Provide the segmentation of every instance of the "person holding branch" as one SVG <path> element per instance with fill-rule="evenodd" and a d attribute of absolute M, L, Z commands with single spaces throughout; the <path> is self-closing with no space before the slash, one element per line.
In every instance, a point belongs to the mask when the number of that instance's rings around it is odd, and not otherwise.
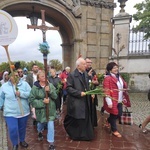
<path fill-rule="evenodd" d="M 105 92 L 104 101 L 104 109 L 109 113 L 110 113 L 109 117 L 106 120 L 106 124 L 105 126 L 109 127 L 109 125 L 111 126 L 111 130 L 113 135 L 119 138 L 120 138 L 123 136 L 118 132 L 116 122 L 121 116 L 122 114 L 122 104 L 123 104 L 127 107 L 131 107 L 130 101 L 129 98 L 127 91 L 127 84 L 120 75 L 119 72 L 118 66 L 115 62 L 111 62 L 107 64 L 106 69 L 108 73 L 105 77 L 103 83 L 103 87 Z"/>
<path fill-rule="evenodd" d="M 50 145 L 49 146 L 49 150 L 54 150 L 54 121 L 56 117 L 56 108 L 55 101 L 57 98 L 56 90 L 54 86 L 50 83 L 46 84 L 45 80 L 45 73 L 44 71 L 40 71 L 37 75 L 37 80 L 39 80 L 35 82 L 31 90 L 30 96 L 29 97 L 29 101 L 34 108 L 35 108 L 37 124 L 38 136 L 38 140 L 43 140 L 43 137 L 42 132 L 44 129 L 45 124 L 47 123 L 48 132 L 47 135 L 47 141 L 48 141 Z M 50 114 L 46 114 L 47 113 L 46 108 L 46 104 L 48 107 L 48 113 Z M 46 93 L 48 94 L 48 98 L 46 98 Z M 48 121 L 47 119 L 47 115 L 48 115 Z"/>
<path fill-rule="evenodd" d="M 10 140 L 11 140 L 13 146 L 12 150 L 18 150 L 18 141 L 20 141 L 20 146 L 21 146 L 27 149 L 28 145 L 25 141 L 26 128 L 27 124 L 28 117 L 30 113 L 28 99 L 30 92 L 31 89 L 28 83 L 22 80 L 19 80 L 19 77 L 17 72 L 14 72 L 13 75 L 11 73 L 9 81 L 5 83 L 1 86 L 0 93 L 0 109 L 3 105 L 4 106 L 3 113 L 7 126 Z M 22 102 L 21 103 L 21 104 L 18 103 Z"/>
<path fill-rule="evenodd" d="M 20 145 L 23 147 L 27 148 L 29 146 L 28 145 L 25 141 L 26 128 L 28 116 L 30 114 L 28 100 L 29 94 L 31 89 L 28 83 L 24 81 L 19 80 L 18 75 L 18 73 L 14 72 L 12 68 L 13 65 L 11 63 L 10 57 L 8 49 L 9 44 L 13 43 L 17 37 L 18 33 L 18 30 L 17 25 L 15 21 L 11 15 L 6 12 L 2 10 L 0 10 L 0 16 L 7 27 L 8 29 L 11 28 L 10 32 L 6 33 L 5 36 L 1 36 L 0 39 L 0 45 L 4 47 L 8 59 L 9 67 L 10 65 L 11 76 L 8 82 L 4 83 L 0 89 L 0 109 L 4 104 L 4 115 L 7 125 L 10 139 L 13 145 L 13 150 L 18 150 L 18 143 L 20 140 Z M 5 20 L 9 20 L 9 22 L 7 21 Z"/>
<path fill-rule="evenodd" d="M 66 131 L 70 138 L 74 140 L 85 141 L 89 141 L 93 139 L 94 137 L 94 132 L 91 117 L 91 109 L 90 96 L 85 94 L 87 90 L 88 92 L 89 88 L 88 75 L 86 71 L 86 63 L 84 59 L 80 57 L 76 62 L 76 69 L 71 73 L 69 75 L 67 79 L 67 89 L 66 87 L 68 94 L 67 110 L 67 114 L 65 117 L 64 122 L 64 126 Z"/>

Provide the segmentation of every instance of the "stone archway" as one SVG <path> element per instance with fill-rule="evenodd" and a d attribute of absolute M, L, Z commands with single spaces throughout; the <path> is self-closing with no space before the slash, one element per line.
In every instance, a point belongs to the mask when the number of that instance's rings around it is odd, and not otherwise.
<path fill-rule="evenodd" d="M 50 0 L 45 0 L 43 3 L 42 0 L 5 0 L 4 2 L 0 2 L 0 8 L 10 13 L 13 17 L 18 16 L 28 16 L 32 11 L 32 6 L 34 6 L 34 10 L 37 15 L 40 15 L 40 9 L 44 9 L 46 13 L 46 18 L 45 20 L 55 26 L 59 26 L 60 30 L 59 30 L 62 40 L 63 62 L 64 66 L 70 66 L 73 70 L 75 67 L 75 61 L 80 54 L 84 57 L 89 57 L 94 61 L 93 65 L 94 69 L 99 70 L 104 70 L 109 58 L 111 53 L 112 41 L 112 27 L 110 19 L 113 17 L 113 9 L 115 5 L 112 0 L 99 1 L 95 2 L 94 0 L 56 0 L 58 1 Z"/>

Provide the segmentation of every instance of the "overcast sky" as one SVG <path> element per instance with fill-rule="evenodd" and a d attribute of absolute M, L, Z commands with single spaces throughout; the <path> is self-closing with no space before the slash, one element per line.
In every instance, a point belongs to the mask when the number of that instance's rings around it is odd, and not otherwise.
<path fill-rule="evenodd" d="M 41 30 L 37 30 L 35 31 L 32 29 L 27 29 L 27 24 L 31 25 L 30 24 L 30 20 L 24 17 L 16 17 L 14 18 L 17 24 L 18 28 L 18 35 L 16 40 L 11 44 L 10 44 L 8 48 L 10 56 L 11 61 L 28 61 L 26 62 L 37 60 L 43 63 L 43 57 L 41 53 L 38 49 L 39 42 L 40 43 L 42 43 L 43 39 Z M 50 54 L 48 54 L 48 61 L 53 59 L 57 59 L 61 61 L 62 63 L 62 50 L 61 46 L 62 42 L 58 31 L 51 30 L 46 32 L 46 40 L 48 43 L 50 47 Z M 126 12 L 130 14 L 131 15 L 135 13 L 136 11 L 137 10 L 132 7 L 137 3 L 139 3 L 143 0 L 129 0 L 126 2 L 126 6 L 125 8 Z M 1 45 L 0 48 L 0 63 L 2 62 L 6 62 L 8 61 L 5 50 Z M 115 10 L 114 15 L 118 14 L 120 9 L 118 2 L 117 4 L 117 8 L 115 8 Z M 41 25 L 41 20 L 39 20 L 37 25 Z M 45 24 L 48 26 L 50 26 L 49 22 Z M 133 20 L 132 25 L 136 23 Z M 119 0 L 115 0 L 116 3 Z"/>

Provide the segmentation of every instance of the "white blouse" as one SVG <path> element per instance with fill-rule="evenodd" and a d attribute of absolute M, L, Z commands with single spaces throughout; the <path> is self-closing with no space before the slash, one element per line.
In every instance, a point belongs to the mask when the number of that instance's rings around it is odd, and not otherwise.
<path fill-rule="evenodd" d="M 119 75 L 119 80 L 117 79 L 118 80 L 117 83 L 118 91 L 119 89 L 118 96 L 118 103 L 121 103 L 123 99 L 123 84 L 122 77 L 121 79 Z M 106 97 L 105 100 L 106 98 L 107 105 L 112 105 L 112 101 L 110 97 Z M 116 75 L 111 73 L 112 76 L 116 78 Z"/>

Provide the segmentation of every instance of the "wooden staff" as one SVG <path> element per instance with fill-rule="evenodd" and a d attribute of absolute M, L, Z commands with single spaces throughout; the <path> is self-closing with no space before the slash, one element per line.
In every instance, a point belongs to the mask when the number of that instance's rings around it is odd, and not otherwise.
<path fill-rule="evenodd" d="M 47 80 L 47 73 L 48 75 L 47 66 L 47 54 L 43 54 L 44 65 L 45 75 L 45 86 L 47 86 L 48 85 L 49 87 Z M 49 120 L 49 104 L 46 104 L 46 116 L 48 122 Z M 48 97 L 48 92 L 46 92 L 46 100 Z"/>
<path fill-rule="evenodd" d="M 27 28 L 30 29 L 35 29 L 33 30 L 38 29 L 40 29 L 42 31 L 43 37 L 43 42 L 46 42 L 46 31 L 49 30 L 59 30 L 59 27 L 50 27 L 46 26 L 45 21 L 45 10 L 41 10 L 41 14 L 42 24 L 40 26 L 34 25 L 27 25 Z M 47 54 L 45 53 L 43 54 L 44 62 L 45 76 L 45 85 L 47 85 Z M 48 104 L 46 104 L 46 112 L 47 122 L 49 119 L 49 113 Z M 46 92 L 46 98 L 48 98 L 48 92 Z"/>
<path fill-rule="evenodd" d="M 8 61 L 10 68 L 11 73 L 14 79 L 15 79 L 15 76 L 13 70 L 11 66 L 11 62 L 8 50 L 8 45 L 4 46 L 3 47 L 5 48 L 8 60 Z M 20 110 L 22 116 L 24 116 L 24 113 L 21 101 L 19 97 L 17 97 L 18 102 Z M 17 83 L 15 83 L 15 87 L 17 87 Z"/>

